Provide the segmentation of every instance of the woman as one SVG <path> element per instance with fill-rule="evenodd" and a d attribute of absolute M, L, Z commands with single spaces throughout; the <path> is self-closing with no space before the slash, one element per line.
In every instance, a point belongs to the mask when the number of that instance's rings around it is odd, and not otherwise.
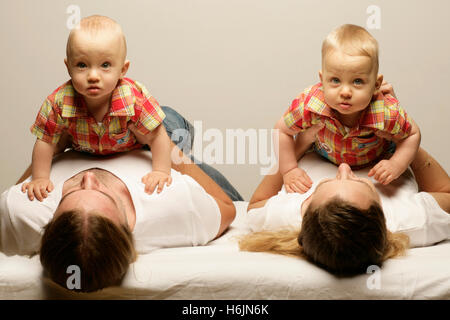
<path fill-rule="evenodd" d="M 340 165 L 336 174 L 336 166 L 330 165 L 310 154 L 303 159 L 302 168 L 309 167 L 307 171 L 316 183 L 305 194 L 287 193 L 281 189 L 283 184 L 282 176 L 278 173 L 264 178 L 253 195 L 249 203 L 247 216 L 251 230 L 258 231 L 245 236 L 240 241 L 240 250 L 267 252 L 303 257 L 334 274 L 340 276 L 348 276 L 365 272 L 370 265 L 381 265 L 386 259 L 400 255 L 410 246 L 422 246 L 429 245 L 450 238 L 450 180 L 447 174 L 437 161 L 421 148 L 411 166 L 421 193 L 409 171 L 389 186 L 375 185 L 367 176 L 368 169 L 358 171 L 356 175 L 346 163 Z M 298 160 L 313 142 L 315 134 L 322 127 L 316 126 L 296 137 L 296 154 Z M 300 230 L 282 227 L 302 225 Z M 331 178 L 321 180 L 325 175 Z"/>

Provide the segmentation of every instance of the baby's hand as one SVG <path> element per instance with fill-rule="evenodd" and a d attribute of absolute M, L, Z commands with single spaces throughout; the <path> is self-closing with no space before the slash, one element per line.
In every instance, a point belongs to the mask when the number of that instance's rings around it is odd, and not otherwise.
<path fill-rule="evenodd" d="M 168 174 L 164 172 L 160 171 L 153 171 L 145 175 L 142 179 L 142 181 L 145 185 L 145 192 L 149 194 L 153 193 L 156 186 L 158 186 L 157 191 L 157 193 L 159 193 L 163 190 L 165 183 L 168 187 L 172 182 L 172 177 Z"/>
<path fill-rule="evenodd" d="M 284 184 L 287 192 L 292 193 L 297 192 L 302 194 L 306 192 L 310 189 L 312 185 L 312 181 L 305 171 L 300 168 L 294 168 L 286 173 L 283 177 Z"/>
<path fill-rule="evenodd" d="M 23 193 L 28 192 L 28 197 L 31 202 L 35 196 L 38 201 L 42 201 L 48 196 L 48 192 L 49 192 L 53 191 L 54 187 L 52 182 L 49 179 L 45 178 L 39 178 L 37 179 L 33 179 L 32 181 L 28 182 L 22 184 L 22 188 L 21 188 Z"/>
<path fill-rule="evenodd" d="M 398 163 L 392 160 L 381 160 L 369 171 L 368 175 L 369 177 L 374 176 L 373 178 L 384 185 L 388 184 L 399 177 L 406 169 L 406 168 Z"/>

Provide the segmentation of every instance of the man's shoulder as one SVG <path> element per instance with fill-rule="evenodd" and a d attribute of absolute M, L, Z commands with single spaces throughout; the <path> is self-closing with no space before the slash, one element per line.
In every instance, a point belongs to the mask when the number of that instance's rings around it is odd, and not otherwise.
<path fill-rule="evenodd" d="M 54 205 L 57 201 L 53 201 L 54 195 L 52 192 L 42 203 L 36 200 L 30 201 L 27 197 L 26 193 L 22 193 L 20 184 L 12 186 L 1 194 L 0 199 L 0 224 L 1 228 L 0 237 L 0 250 L 9 255 L 14 254 L 20 254 L 22 255 L 34 253 L 38 248 L 41 230 L 51 218 L 56 207 Z"/>

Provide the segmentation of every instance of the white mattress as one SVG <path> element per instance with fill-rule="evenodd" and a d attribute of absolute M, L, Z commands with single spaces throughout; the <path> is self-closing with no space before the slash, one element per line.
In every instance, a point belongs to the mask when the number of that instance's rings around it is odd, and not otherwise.
<path fill-rule="evenodd" d="M 8 257 L 0 252 L 0 299 L 56 299 L 60 298 L 91 299 L 153 299 L 220 300 L 311 299 L 450 299 L 450 239 L 433 246 L 410 249 L 406 256 L 386 261 L 379 273 L 362 275 L 351 278 L 338 279 L 321 269 L 304 260 L 265 253 L 240 252 L 234 236 L 248 232 L 244 218 L 246 212 L 247 202 L 235 202 L 237 209 L 237 217 L 225 235 L 206 246 L 162 249 L 140 256 L 130 268 L 121 286 L 107 288 L 96 293 L 82 294 L 67 292 L 53 286 L 42 277 L 42 269 L 38 256 L 31 257 L 15 256 Z"/>

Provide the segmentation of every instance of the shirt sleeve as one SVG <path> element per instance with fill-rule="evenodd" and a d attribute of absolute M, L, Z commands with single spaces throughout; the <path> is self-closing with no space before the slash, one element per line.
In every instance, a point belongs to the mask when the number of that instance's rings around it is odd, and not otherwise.
<path fill-rule="evenodd" d="M 139 91 L 139 98 L 137 98 L 136 115 L 138 116 L 134 119 L 135 121 L 135 125 L 140 133 L 144 135 L 152 131 L 160 125 L 163 121 L 166 116 L 156 99 L 152 96 L 150 94 L 143 84 L 137 81 L 133 82 Z"/>
<path fill-rule="evenodd" d="M 171 185 L 165 187 L 161 193 L 146 194 L 144 190 L 144 186 L 138 177 L 135 182 L 126 183 L 132 195 L 136 211 L 136 224 L 133 231 L 137 253 L 146 253 L 159 248 L 204 245 L 215 238 L 219 230 L 221 221 L 221 212 L 215 199 L 210 195 L 191 177 L 180 173 L 172 169 L 171 173 L 173 180 Z"/>
<path fill-rule="evenodd" d="M 21 192 L 21 184 L 18 184 L 3 192 L 0 197 L 0 250 L 7 255 L 13 255 L 17 254 L 24 255 L 31 255 L 37 253 L 39 249 L 43 228 L 52 217 L 56 207 L 55 192 L 50 193 L 50 197 L 46 198 L 42 203 L 36 200 L 30 201 L 25 194 Z"/>
<path fill-rule="evenodd" d="M 289 228 L 300 228 L 302 219 L 300 210 L 302 202 L 306 199 L 305 194 L 293 193 L 287 193 L 283 188 L 279 193 L 268 200 L 263 207 L 251 209 L 246 216 L 246 222 L 249 228 L 254 232 L 268 230 L 275 230 Z"/>
<path fill-rule="evenodd" d="M 408 235 L 411 248 L 418 247 L 429 246 L 444 240 L 450 239 L 450 215 L 440 208 L 433 196 L 425 192 L 415 193 L 407 192 L 407 190 L 400 190 L 393 198 L 383 199 L 383 210 L 385 214 L 387 227 L 391 232 L 400 232 Z"/>
<path fill-rule="evenodd" d="M 403 139 L 409 136 L 411 132 L 412 126 L 410 119 L 405 110 L 399 105 L 398 101 L 392 98 L 386 98 L 385 101 L 388 105 L 385 112 L 384 124 L 385 132 L 398 136 L 398 138 Z"/>
<path fill-rule="evenodd" d="M 194 213 L 192 217 L 193 235 L 192 243 L 195 245 L 203 245 L 214 239 L 219 232 L 221 221 L 221 214 L 219 206 L 215 199 L 209 194 L 206 191 L 200 184 L 191 177 L 187 175 L 183 175 L 189 190 L 192 205 Z"/>
<path fill-rule="evenodd" d="M 30 131 L 34 135 L 39 139 L 52 144 L 56 144 L 59 140 L 62 133 L 65 129 L 65 123 L 58 111 L 58 110 L 54 103 L 47 98 L 42 105 L 36 118 L 35 123 L 31 126 Z"/>
<path fill-rule="evenodd" d="M 308 128 L 313 124 L 312 118 L 312 114 L 305 106 L 305 101 L 310 93 L 310 88 L 308 88 L 298 96 L 292 101 L 291 105 L 288 109 L 284 114 L 284 120 L 285 124 L 288 128 L 297 132 L 303 131 Z"/>

